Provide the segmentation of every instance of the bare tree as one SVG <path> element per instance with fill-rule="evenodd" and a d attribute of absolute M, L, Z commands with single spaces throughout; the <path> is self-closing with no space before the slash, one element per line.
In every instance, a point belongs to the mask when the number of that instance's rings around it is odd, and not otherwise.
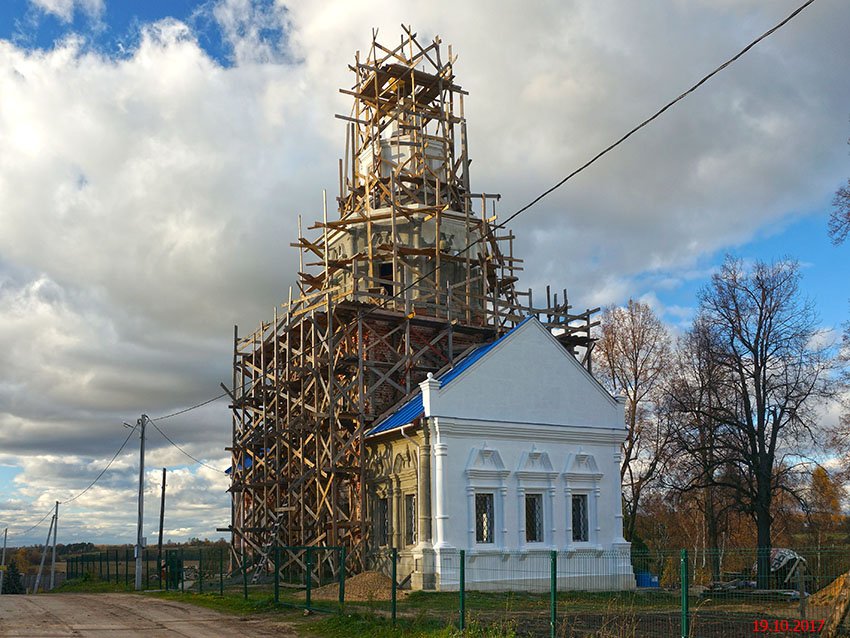
<path fill-rule="evenodd" d="M 791 479 L 802 453 L 819 445 L 814 432 L 817 401 L 830 395 L 827 374 L 831 364 L 826 347 L 817 345 L 817 317 L 810 302 L 800 298 L 798 263 L 788 259 L 767 263 L 759 261 L 747 270 L 741 260 L 727 256 L 721 269 L 700 293 L 701 316 L 716 338 L 711 339 L 712 356 L 728 377 L 723 386 L 724 400 L 712 406 L 709 415 L 722 426 L 717 449 L 726 472 L 713 474 L 709 483 L 733 490 L 755 520 L 757 533 L 759 585 L 767 587 L 771 541 L 772 505 L 779 490 L 790 490 Z"/>
<path fill-rule="evenodd" d="M 844 324 L 844 330 L 838 356 L 836 362 L 841 369 L 839 373 L 837 386 L 839 395 L 839 403 L 843 411 L 839 418 L 839 426 L 832 432 L 831 442 L 833 446 L 844 458 L 843 469 L 836 474 L 839 479 L 846 482 L 850 480 L 850 320 Z"/>
<path fill-rule="evenodd" d="M 666 388 L 664 405 L 669 417 L 676 425 L 670 429 L 671 449 L 676 459 L 665 483 L 678 500 L 690 501 L 703 515 L 712 580 L 718 580 L 720 576 L 720 552 L 723 529 L 722 521 L 736 502 L 728 495 L 729 490 L 716 483 L 714 479 L 729 473 L 722 454 L 723 423 L 715 419 L 716 408 L 729 398 L 724 391 L 730 380 L 728 371 L 714 355 L 719 348 L 718 335 L 703 316 L 697 316 L 690 330 L 678 339 L 672 374 Z"/>
<path fill-rule="evenodd" d="M 847 185 L 840 187 L 836 192 L 833 202 L 834 207 L 829 222 L 829 233 L 833 243 L 837 245 L 844 242 L 850 232 L 850 179 L 848 179 Z"/>
<path fill-rule="evenodd" d="M 850 179 L 848 179 L 847 185 L 841 187 L 837 190 L 833 200 L 833 204 L 834 208 L 831 214 L 828 227 L 830 236 L 834 244 L 840 244 L 845 240 L 850 232 Z"/>
<path fill-rule="evenodd" d="M 667 439 L 667 423 L 658 414 L 657 407 L 664 379 L 670 367 L 670 339 L 663 325 L 647 304 L 630 300 L 626 307 L 609 307 L 604 311 L 600 324 L 600 337 L 594 348 L 596 376 L 614 393 L 624 393 L 627 398 L 625 420 L 628 433 L 622 449 L 621 480 L 624 492 L 624 537 L 630 541 L 634 533 L 636 517 L 641 497 L 656 478 L 664 464 Z"/>

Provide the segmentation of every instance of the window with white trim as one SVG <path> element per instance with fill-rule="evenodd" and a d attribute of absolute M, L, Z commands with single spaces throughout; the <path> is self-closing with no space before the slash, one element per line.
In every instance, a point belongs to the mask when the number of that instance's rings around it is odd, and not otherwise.
<path fill-rule="evenodd" d="M 572 540 L 575 542 L 585 542 L 589 541 L 589 527 L 588 504 L 588 498 L 587 494 L 574 494 L 572 497 Z"/>
<path fill-rule="evenodd" d="M 526 542 L 543 542 L 544 538 L 543 533 L 543 495 L 538 492 L 533 494 L 526 494 L 525 499 L 525 524 Z"/>
<path fill-rule="evenodd" d="M 493 543 L 494 513 L 494 497 L 493 493 L 475 493 L 475 530 L 477 543 Z"/>

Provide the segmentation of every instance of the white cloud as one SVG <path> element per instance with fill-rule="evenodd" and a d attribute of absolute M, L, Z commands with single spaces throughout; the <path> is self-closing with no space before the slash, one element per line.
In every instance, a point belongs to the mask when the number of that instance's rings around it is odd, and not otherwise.
<path fill-rule="evenodd" d="M 99 18 L 103 13 L 105 9 L 105 5 L 104 0 L 30 0 L 31 4 L 35 6 L 44 12 L 55 16 L 65 22 L 71 22 L 76 8 L 78 8 L 93 18 Z"/>
<path fill-rule="evenodd" d="M 249 332 L 285 298 L 297 267 L 297 253 L 290 247 L 300 213 L 308 226 L 321 215 L 321 187 L 334 192 L 345 127 L 332 117 L 350 107 L 337 88 L 350 86 L 354 50 L 365 53 L 373 26 L 388 43 L 396 40 L 401 22 L 412 24 L 423 40 L 437 34 L 459 56 L 455 71 L 467 97 L 474 191 L 501 192 L 503 218 L 553 184 L 789 12 L 796 2 L 675 3 L 571 2 L 540 6 L 482 3 L 263 3 L 223 0 L 206 7 L 230 49 L 232 66 L 223 67 L 203 49 L 193 28 L 172 18 L 143 26 L 136 46 L 113 57 L 86 45 L 85 35 L 69 35 L 47 51 L 0 40 L 0 307 L 0 449 L 22 470 L 14 491 L 44 507 L 72 492 L 106 462 L 124 437 L 119 422 L 173 411 L 215 395 L 229 371 L 233 324 Z M 844 30 L 850 7 L 818 2 L 780 32 L 612 153 L 515 221 L 516 253 L 527 261 L 519 286 L 567 288 L 574 306 L 602 306 L 642 296 L 653 281 L 669 289 L 705 276 L 701 256 L 743 243 L 757 231 L 809 211 L 826 208 L 835 185 L 846 178 L 847 85 L 840 71 L 850 65 Z M 162 425 L 193 455 L 224 464 L 230 416 L 223 401 Z M 193 529 L 202 517 L 214 529 L 227 514 L 227 496 L 204 469 L 174 476 L 180 517 L 169 529 Z M 113 478 L 81 499 L 77 531 L 85 529 L 84 508 L 95 508 L 103 538 L 132 529 L 132 513 L 108 508 L 133 499 L 133 454 L 126 453 Z M 38 0 L 39 9 L 70 21 L 75 9 L 102 16 L 104 3 Z M 161 440 L 151 448 L 150 467 L 186 463 L 186 458 Z M 195 519 L 190 494 L 207 489 L 215 494 Z M 689 307 L 665 308 L 685 320 Z M 12 508 L 0 503 L 0 517 Z"/>

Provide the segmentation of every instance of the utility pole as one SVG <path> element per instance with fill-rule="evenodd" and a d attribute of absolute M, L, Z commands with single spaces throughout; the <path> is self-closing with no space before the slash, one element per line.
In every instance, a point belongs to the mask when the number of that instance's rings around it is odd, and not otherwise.
<path fill-rule="evenodd" d="M 2 558 L 0 558 L 0 577 L 0 595 L 2 595 L 2 590 L 5 571 L 5 562 L 6 548 L 8 528 L 4 528 L 4 537 L 2 553 Z"/>
<path fill-rule="evenodd" d="M 44 565 L 50 541 L 50 538 L 53 531 L 56 519 L 55 515 L 51 518 L 51 522 L 46 540 L 42 550 L 41 560 L 32 593 L 34 595 L 38 593 L 39 586 Z"/>
<path fill-rule="evenodd" d="M 163 531 L 165 501 L 166 479 L 166 470 L 165 466 L 162 470 L 162 475 L 161 502 L 159 524 L 158 549 L 157 560 L 157 573 L 162 574 L 162 553 Z"/>
<path fill-rule="evenodd" d="M 142 590 L 143 544 L 143 525 L 144 503 L 144 478 L 145 456 L 145 427 L 149 419 L 146 414 L 142 414 L 140 419 L 137 420 L 137 425 L 140 429 L 140 459 L 139 482 L 138 512 L 137 533 L 137 540 L 135 550 L 135 590 Z"/>
<path fill-rule="evenodd" d="M 55 584 L 55 574 L 56 552 L 58 521 L 58 515 L 59 501 L 55 501 L 54 525 L 53 530 L 53 539 L 52 556 L 50 580 L 50 590 L 53 591 Z"/>

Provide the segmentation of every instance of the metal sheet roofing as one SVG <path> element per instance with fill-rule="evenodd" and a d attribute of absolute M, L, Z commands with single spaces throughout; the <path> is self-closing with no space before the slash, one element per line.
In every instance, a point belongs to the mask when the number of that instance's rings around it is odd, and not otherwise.
<path fill-rule="evenodd" d="M 424 408 L 421 390 L 417 389 L 415 395 L 395 412 L 379 423 L 368 432 L 366 436 L 371 436 L 397 428 L 410 423 L 424 415 Z M 438 377 L 441 389 L 459 376 L 521 326 L 532 318 L 528 317 L 496 341 L 478 347 L 456 363 L 454 367 L 448 370 Z"/>

